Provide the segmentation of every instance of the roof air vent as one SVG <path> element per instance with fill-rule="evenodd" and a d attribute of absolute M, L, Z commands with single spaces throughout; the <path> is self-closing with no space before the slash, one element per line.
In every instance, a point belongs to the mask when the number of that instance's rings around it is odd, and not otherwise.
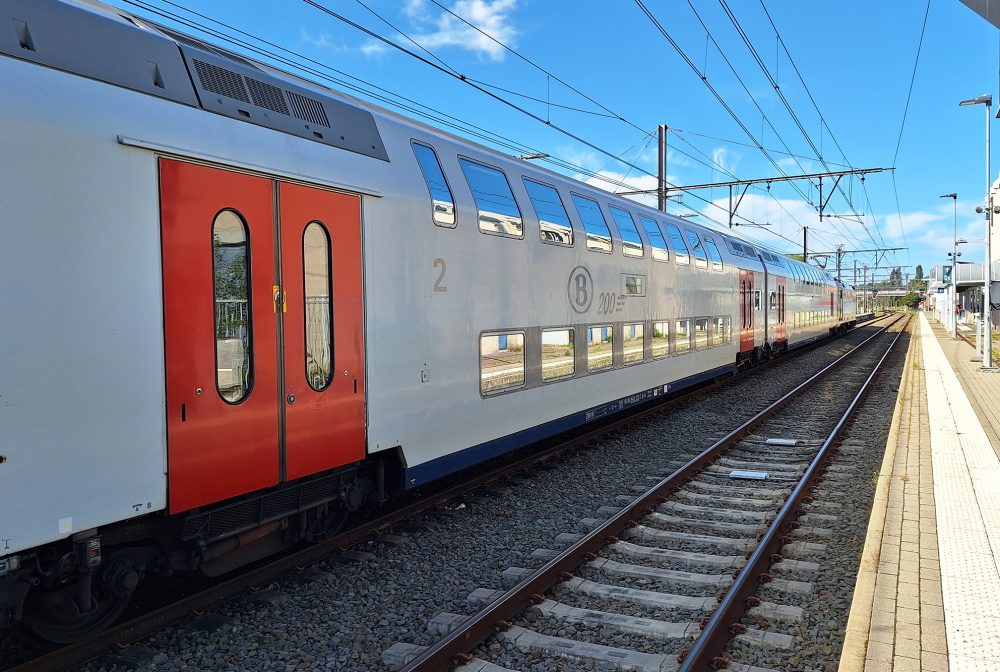
<path fill-rule="evenodd" d="M 328 119 L 321 101 L 290 91 L 288 93 L 294 115 L 298 118 L 309 122 L 329 128 L 330 126 Z"/>
<path fill-rule="evenodd" d="M 285 102 L 281 89 L 277 87 L 250 77 L 246 77 L 245 80 L 254 104 L 260 107 L 268 109 L 285 115 L 289 114 L 288 108 Z"/>
<path fill-rule="evenodd" d="M 192 59 L 201 84 L 204 89 L 246 103 L 250 102 L 244 85 L 242 76 L 230 70 L 213 65 L 197 59 Z"/>

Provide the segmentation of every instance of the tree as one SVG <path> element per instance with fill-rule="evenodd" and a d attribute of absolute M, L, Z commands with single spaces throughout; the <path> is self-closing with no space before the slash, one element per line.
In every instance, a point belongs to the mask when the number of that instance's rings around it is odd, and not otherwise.
<path fill-rule="evenodd" d="M 920 294 L 916 292 L 909 292 L 901 298 L 901 304 L 911 309 L 915 309 L 920 302 L 921 298 Z"/>
<path fill-rule="evenodd" d="M 889 280 L 889 284 L 893 286 L 897 286 L 902 284 L 902 275 L 900 267 L 895 267 L 890 273 Z"/>
<path fill-rule="evenodd" d="M 918 264 L 915 270 L 915 280 L 919 281 L 923 280 L 923 270 L 922 265 Z"/>

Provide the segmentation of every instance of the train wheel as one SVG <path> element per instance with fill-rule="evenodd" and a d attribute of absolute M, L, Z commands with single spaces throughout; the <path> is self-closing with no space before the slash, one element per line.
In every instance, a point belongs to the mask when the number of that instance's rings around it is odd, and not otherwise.
<path fill-rule="evenodd" d="M 45 591 L 36 589 L 31 591 L 25 605 L 23 621 L 32 632 L 44 640 L 60 644 L 68 644 L 86 640 L 111 626 L 128 605 L 130 597 L 106 596 L 101 599 L 93 598 L 90 612 L 81 613 L 76 602 L 62 591 Z"/>
<path fill-rule="evenodd" d="M 93 588 L 89 593 L 90 602 L 89 609 L 81 609 L 78 582 L 74 581 L 55 589 L 36 587 L 29 592 L 25 600 L 23 622 L 33 633 L 45 640 L 60 644 L 67 644 L 83 641 L 110 627 L 127 607 L 141 575 L 126 557 L 113 558 L 93 579 Z"/>

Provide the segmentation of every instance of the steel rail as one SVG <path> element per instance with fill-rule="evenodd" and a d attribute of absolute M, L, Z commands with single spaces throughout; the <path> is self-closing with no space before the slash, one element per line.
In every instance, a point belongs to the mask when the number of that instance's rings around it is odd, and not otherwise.
<path fill-rule="evenodd" d="M 400 672 L 426 672 L 450 669 L 473 649 L 500 629 L 507 627 L 514 617 L 558 582 L 572 576 L 572 571 L 591 558 L 602 548 L 652 510 L 655 505 L 665 501 L 665 495 L 675 490 L 768 418 L 799 396 L 902 318 L 896 318 L 839 358 L 794 388 L 772 404 L 716 442 L 580 539 L 490 604 L 458 625 L 456 629 L 428 648 L 402 668 Z"/>
<path fill-rule="evenodd" d="M 677 672 L 711 671 L 725 666 L 725 661 L 720 660 L 723 649 L 733 635 L 732 627 L 738 623 L 748 606 L 747 601 L 755 592 L 761 581 L 766 579 L 766 572 L 774 560 L 780 560 L 778 553 L 787 540 L 783 535 L 791 531 L 795 519 L 801 511 L 801 507 L 811 488 L 820 477 L 822 468 L 839 437 L 861 402 L 866 397 L 883 366 L 909 325 L 910 317 L 897 334 L 818 451 L 803 476 L 778 513 L 698 638 L 691 647 Z"/>
<path fill-rule="evenodd" d="M 269 583 L 293 571 L 328 557 L 338 551 L 362 542 L 448 500 L 550 459 L 558 454 L 688 400 L 706 391 L 723 385 L 746 374 L 741 373 L 711 384 L 690 389 L 650 403 L 625 416 L 608 421 L 578 436 L 557 442 L 538 451 L 492 470 L 475 476 L 386 513 L 328 539 L 276 559 L 230 579 L 114 626 L 83 642 L 66 645 L 8 669 L 4 672 L 55 672 L 79 665 L 100 655 L 110 649 L 123 649 L 175 623 L 241 594 L 256 585 Z M 789 358 L 780 356 L 745 373 L 760 373 Z M 823 339 L 793 351 L 796 356 L 830 341 Z M 867 326 L 886 317 L 882 316 L 857 325 Z"/>

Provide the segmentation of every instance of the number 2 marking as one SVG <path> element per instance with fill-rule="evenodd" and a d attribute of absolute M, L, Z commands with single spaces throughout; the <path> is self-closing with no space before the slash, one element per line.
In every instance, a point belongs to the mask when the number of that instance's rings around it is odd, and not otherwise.
<path fill-rule="evenodd" d="M 436 258 L 433 263 L 433 268 L 440 268 L 440 272 L 438 277 L 434 284 L 433 289 L 434 292 L 447 292 L 447 287 L 442 284 L 446 273 L 446 261 L 442 258 Z"/>

